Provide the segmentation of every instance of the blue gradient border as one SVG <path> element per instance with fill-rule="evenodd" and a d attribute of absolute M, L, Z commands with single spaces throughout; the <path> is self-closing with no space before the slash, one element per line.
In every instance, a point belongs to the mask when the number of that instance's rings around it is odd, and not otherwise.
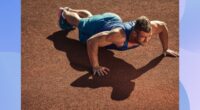
<path fill-rule="evenodd" d="M 200 64 L 200 37 L 199 33 L 200 27 L 199 29 L 200 23 L 200 1 L 196 0 L 180 0 L 180 13 L 179 11 L 180 17 L 180 27 L 179 31 L 180 35 L 180 73 L 179 72 L 180 78 L 180 90 L 180 107 L 178 107 L 182 110 L 200 110 L 200 104 L 199 106 L 200 100 L 200 94 L 199 96 L 200 90 L 200 85 L 199 87 L 200 82 L 199 78 L 200 78 L 199 70 Z"/>
<path fill-rule="evenodd" d="M 1 13 L 0 22 L 0 110 L 21 110 L 21 41 L 21 1 L 19 0 L 0 0 L 0 15 Z"/>
<path fill-rule="evenodd" d="M 0 11 L 1 16 L 0 19 L 0 89 L 1 87 L 0 96 L 0 110 L 21 110 L 21 0 L 1 0 L 0 3 L 1 4 Z M 200 20 L 199 22 L 200 16 L 200 1 L 194 0 L 180 0 L 179 4 L 180 4 L 180 14 L 179 18 L 180 24 L 180 81 L 179 85 L 180 89 L 179 88 L 180 94 L 180 103 L 179 110 L 200 110 L 199 101 L 200 103 L 200 85 L 199 87 L 200 82 L 199 78 L 200 78 L 199 70 L 200 60 L 200 37 L 199 32 Z"/>

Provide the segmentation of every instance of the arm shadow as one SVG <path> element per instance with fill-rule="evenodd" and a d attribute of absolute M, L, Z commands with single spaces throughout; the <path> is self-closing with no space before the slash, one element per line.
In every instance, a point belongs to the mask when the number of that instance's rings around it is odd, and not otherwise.
<path fill-rule="evenodd" d="M 122 59 L 115 57 L 113 52 L 109 50 L 103 48 L 99 49 L 99 64 L 107 67 L 111 69 L 110 73 L 106 76 L 102 77 L 95 76 L 92 76 L 91 73 L 90 65 L 85 44 L 81 44 L 79 41 L 66 37 L 68 33 L 69 32 L 63 31 L 58 31 L 47 37 L 47 39 L 48 39 L 54 42 L 54 47 L 58 50 L 65 52 L 67 57 L 70 62 L 71 67 L 79 71 L 87 71 L 87 73 L 83 75 L 70 84 L 72 85 L 70 86 L 77 87 L 87 87 L 91 88 L 108 87 L 112 87 L 113 89 L 111 94 L 111 98 L 114 100 L 118 100 L 118 101 L 127 99 L 129 97 L 135 86 L 135 82 L 133 82 L 133 80 L 139 77 L 143 74 L 152 69 L 157 65 L 158 65 L 163 58 L 163 56 L 162 55 L 158 56 L 153 59 L 147 64 L 141 68 L 137 69 L 133 66 Z"/>

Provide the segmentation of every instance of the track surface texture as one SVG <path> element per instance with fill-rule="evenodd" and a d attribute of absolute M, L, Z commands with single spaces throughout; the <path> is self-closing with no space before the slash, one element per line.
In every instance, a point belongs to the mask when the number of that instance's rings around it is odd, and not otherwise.
<path fill-rule="evenodd" d="M 78 30 L 76 30 L 69 32 L 60 31 L 60 30 L 57 24 L 58 19 L 57 15 L 59 6 L 67 6 L 76 9 L 86 9 L 95 14 L 107 12 L 113 12 L 119 14 L 124 21 L 133 20 L 139 16 L 144 15 L 150 18 L 150 20 L 158 20 L 165 21 L 169 29 L 169 47 L 174 50 L 179 51 L 178 0 L 22 0 L 22 83 L 22 110 L 178 110 L 179 98 L 178 90 L 179 68 L 179 58 L 165 57 L 160 56 L 162 52 L 162 48 L 158 36 L 154 36 L 147 45 L 125 51 L 121 51 L 100 49 L 99 56 L 100 64 L 111 69 L 111 71 L 107 77 L 92 77 L 89 71 L 89 62 L 85 45 L 81 44 L 78 40 Z"/>

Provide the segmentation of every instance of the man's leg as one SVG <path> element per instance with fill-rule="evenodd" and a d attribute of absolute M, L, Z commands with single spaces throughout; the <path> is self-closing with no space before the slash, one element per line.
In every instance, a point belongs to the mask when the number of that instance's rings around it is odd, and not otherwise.
<path fill-rule="evenodd" d="M 64 7 L 64 9 L 66 9 L 68 11 L 77 13 L 81 18 L 85 18 L 93 16 L 92 13 L 87 10 L 81 9 L 73 9 L 68 7 Z"/>
<path fill-rule="evenodd" d="M 67 22 L 72 25 L 76 27 L 77 27 L 81 18 L 76 12 L 71 12 L 64 8 L 60 8 L 62 11 L 63 9 L 63 15 Z"/>

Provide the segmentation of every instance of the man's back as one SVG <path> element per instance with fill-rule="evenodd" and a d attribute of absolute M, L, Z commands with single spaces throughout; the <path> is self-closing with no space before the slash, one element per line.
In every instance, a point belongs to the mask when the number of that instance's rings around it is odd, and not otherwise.
<path fill-rule="evenodd" d="M 109 31 L 113 29 L 118 27 L 122 27 L 123 25 L 121 18 L 116 14 L 112 13 L 105 13 L 103 14 L 95 15 L 91 17 L 87 18 L 82 18 L 79 23 L 78 27 L 79 31 L 79 37 L 81 42 L 86 42 L 88 38 L 92 37 L 91 36 L 100 32 L 107 31 Z"/>

